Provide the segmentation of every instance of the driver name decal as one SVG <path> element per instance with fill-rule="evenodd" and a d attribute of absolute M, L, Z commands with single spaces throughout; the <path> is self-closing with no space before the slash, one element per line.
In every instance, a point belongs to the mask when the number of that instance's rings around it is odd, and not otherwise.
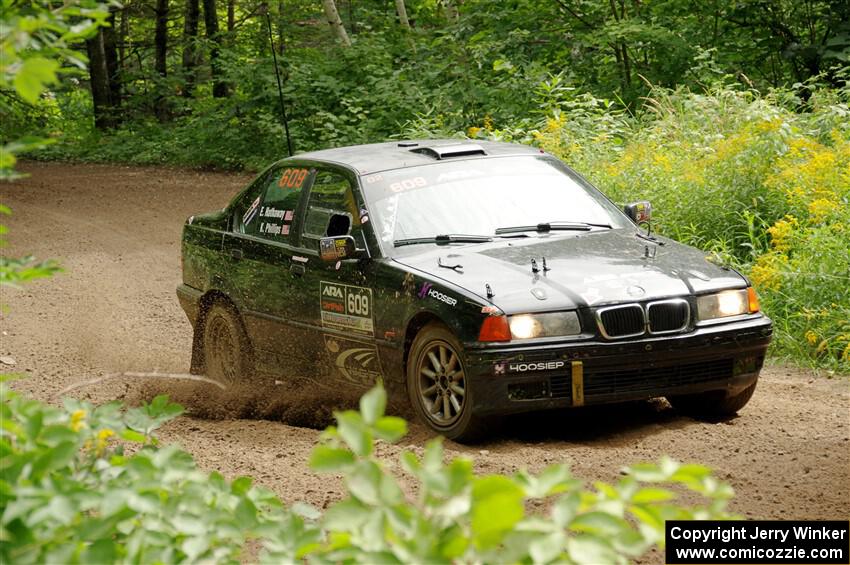
<path fill-rule="evenodd" d="M 320 281 L 320 306 L 322 326 L 326 328 L 347 331 L 366 336 L 374 336 L 374 324 L 372 314 L 372 289 L 324 281 Z"/>

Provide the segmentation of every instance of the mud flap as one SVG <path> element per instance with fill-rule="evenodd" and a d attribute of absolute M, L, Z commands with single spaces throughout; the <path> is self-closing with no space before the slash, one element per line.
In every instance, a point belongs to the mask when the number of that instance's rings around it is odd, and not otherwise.
<path fill-rule="evenodd" d="M 205 364 L 203 352 L 203 331 L 200 323 L 194 328 L 193 335 L 193 339 L 190 364 L 190 374 L 201 375 L 205 373 Z"/>
<path fill-rule="evenodd" d="M 572 406 L 576 407 L 584 405 L 584 394 L 583 371 L 583 363 L 580 361 L 573 361 L 571 366 L 572 402 Z"/>

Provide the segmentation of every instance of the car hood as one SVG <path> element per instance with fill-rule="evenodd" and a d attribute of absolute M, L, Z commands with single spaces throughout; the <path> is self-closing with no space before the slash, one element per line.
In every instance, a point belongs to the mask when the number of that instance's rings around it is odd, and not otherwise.
<path fill-rule="evenodd" d="M 738 273 L 707 262 L 704 252 L 659 236 L 660 245 L 641 238 L 631 228 L 586 232 L 576 235 L 560 232 L 523 239 L 499 239 L 491 243 L 448 247 L 434 247 L 422 253 L 397 257 L 395 261 L 433 277 L 461 287 L 486 300 L 486 284 L 492 289 L 493 295 L 489 301 L 507 313 L 559 310 L 687 295 L 734 287 L 743 287 L 747 283 Z M 532 258 L 536 261 L 538 272 L 532 272 Z M 544 257 L 548 271 L 543 269 Z"/>

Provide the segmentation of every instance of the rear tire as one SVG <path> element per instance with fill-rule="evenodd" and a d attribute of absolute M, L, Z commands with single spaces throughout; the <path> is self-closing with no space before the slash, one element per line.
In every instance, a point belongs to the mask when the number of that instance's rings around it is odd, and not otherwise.
<path fill-rule="evenodd" d="M 466 374 L 462 345 L 445 325 L 432 321 L 421 329 L 412 342 L 406 368 L 406 378 L 408 394 L 412 406 L 419 419 L 432 429 L 450 439 L 462 442 L 472 441 L 483 436 L 485 420 L 473 414 L 472 407 L 473 401 L 469 378 Z"/>
<path fill-rule="evenodd" d="M 757 385 L 757 381 L 737 394 L 730 395 L 722 391 L 711 391 L 690 395 L 672 396 L 667 398 L 669 403 L 676 409 L 683 413 L 700 419 L 713 420 L 720 420 L 731 417 L 746 405 L 752 397 Z"/>
<path fill-rule="evenodd" d="M 231 306 L 220 303 L 216 303 L 211 306 L 204 319 L 203 348 L 204 365 L 207 376 L 226 385 L 247 381 L 253 371 L 253 367 L 250 342 L 237 312 Z"/>

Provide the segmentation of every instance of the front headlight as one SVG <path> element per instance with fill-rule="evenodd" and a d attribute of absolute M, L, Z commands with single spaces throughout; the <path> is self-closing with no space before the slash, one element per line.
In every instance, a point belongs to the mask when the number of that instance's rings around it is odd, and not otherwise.
<path fill-rule="evenodd" d="M 754 291 L 748 288 L 744 289 L 729 290 L 714 294 L 706 295 L 697 297 L 697 308 L 700 321 L 704 321 L 758 312 L 758 303 Z"/>
<path fill-rule="evenodd" d="M 538 314 L 526 314 L 510 316 L 509 322 L 512 339 L 529 339 L 533 338 L 577 335 L 582 332 L 577 314 L 573 311 L 565 312 Z"/>

